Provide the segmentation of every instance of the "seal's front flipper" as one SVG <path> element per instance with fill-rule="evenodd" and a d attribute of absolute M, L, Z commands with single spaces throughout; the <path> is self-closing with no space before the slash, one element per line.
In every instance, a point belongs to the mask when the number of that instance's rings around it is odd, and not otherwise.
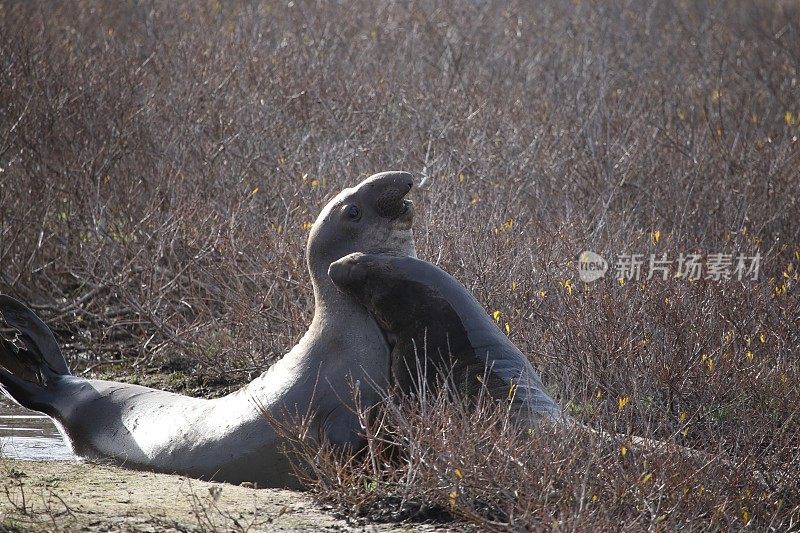
<path fill-rule="evenodd" d="M 71 375 L 69 368 L 54 336 L 46 324 L 32 311 L 22 303 L 7 295 L 0 295 L 0 313 L 7 324 L 17 330 L 28 350 L 19 350 L 19 356 L 27 355 L 24 366 L 29 366 L 33 363 L 38 366 L 46 365 L 54 373 L 60 375 Z M 0 359 L 0 364 L 7 366 L 3 363 L 4 359 Z M 7 369 L 14 371 L 15 367 Z"/>

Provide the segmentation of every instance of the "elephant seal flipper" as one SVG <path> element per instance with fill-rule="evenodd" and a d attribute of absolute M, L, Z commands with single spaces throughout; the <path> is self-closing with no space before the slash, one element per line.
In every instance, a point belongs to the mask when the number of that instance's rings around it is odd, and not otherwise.
<path fill-rule="evenodd" d="M 386 384 L 389 378 L 389 348 L 383 333 L 365 308 L 336 288 L 326 273 L 331 262 L 356 251 L 374 251 L 413 256 L 415 252 L 412 230 L 413 206 L 405 197 L 414 185 L 409 172 L 379 173 L 340 193 L 325 206 L 310 230 L 306 256 L 315 296 L 315 311 L 311 326 L 295 347 L 254 381 L 230 395 L 210 401 L 129 384 L 73 376 L 57 361 L 48 329 L 33 313 L 18 315 L 20 303 L 6 299 L 1 300 L 10 311 L 11 322 L 29 324 L 20 328 L 29 349 L 21 359 L 8 342 L 0 346 L 1 388 L 16 401 L 51 416 L 78 456 L 91 459 L 110 459 L 125 466 L 234 483 L 250 481 L 265 487 L 292 487 L 298 485 L 283 451 L 284 443 L 268 419 L 284 420 L 294 412 L 313 413 L 310 430 L 340 447 L 359 446 L 361 429 L 351 409 L 342 408 L 351 396 L 350 382 L 361 382 L 360 398 L 363 403 L 378 403 L 380 393 L 367 384 Z M 36 381 L 40 373 L 48 374 L 44 388 Z"/>
<path fill-rule="evenodd" d="M 24 407 L 50 413 L 54 411 L 52 405 L 54 401 L 52 385 L 59 376 L 70 376 L 67 364 L 50 329 L 26 306 L 8 295 L 0 295 L 0 317 L 17 332 L 25 347 L 18 347 L 0 336 L 0 393 L 15 401 Z"/>
<path fill-rule="evenodd" d="M 37 357 L 42 362 L 46 364 L 52 372 L 62 375 L 69 375 L 70 373 L 67 363 L 54 336 L 48 326 L 32 311 L 26 306 L 10 296 L 0 294 L 0 314 L 7 324 L 17 330 L 22 340 L 30 353 L 26 360 L 30 360 L 31 355 Z M 4 359 L 0 359 L 1 365 Z"/>
<path fill-rule="evenodd" d="M 556 421 L 565 421 L 565 416 L 546 391 L 538 374 L 527 359 L 499 329 L 483 308 L 466 288 L 451 276 L 436 266 L 416 258 L 382 254 L 354 253 L 330 265 L 329 274 L 335 285 L 352 296 L 369 310 L 394 343 L 392 354 L 392 368 L 401 391 L 408 392 L 419 386 L 417 376 L 425 376 L 427 388 L 435 388 L 442 371 L 452 365 L 452 383 L 458 387 L 463 386 L 467 396 L 475 396 L 484 384 L 494 399 L 512 399 L 512 405 L 522 418 L 532 421 L 544 418 Z"/>

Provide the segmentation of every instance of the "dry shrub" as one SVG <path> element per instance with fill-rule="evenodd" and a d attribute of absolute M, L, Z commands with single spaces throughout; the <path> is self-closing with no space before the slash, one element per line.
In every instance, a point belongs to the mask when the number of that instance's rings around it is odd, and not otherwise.
<path fill-rule="evenodd" d="M 319 497 L 350 516 L 375 521 L 447 521 L 456 519 L 484 530 L 535 530 L 546 529 L 592 531 L 668 529 L 791 529 L 798 518 L 798 463 L 777 469 L 756 457 L 732 457 L 720 451 L 701 459 L 674 447 L 643 449 L 636 446 L 628 435 L 603 436 L 577 427 L 558 427 L 548 424 L 523 433 L 511 423 L 508 409 L 491 401 L 468 402 L 445 392 L 400 398 L 387 396 L 377 408 L 358 411 L 368 442 L 363 453 L 355 457 L 309 441 L 299 425 L 281 427 L 300 465 L 299 475 Z"/>
<path fill-rule="evenodd" d="M 440 265 L 468 286 L 539 369 L 556 399 L 586 424 L 719 451 L 764 471 L 798 464 L 800 385 L 800 308 L 797 291 L 800 245 L 798 164 L 800 7 L 792 1 L 546 2 L 195 2 L 178 5 L 156 1 L 103 2 L 0 2 L 0 289 L 34 305 L 69 349 L 72 366 L 116 376 L 154 368 L 175 369 L 229 388 L 245 382 L 293 345 L 309 323 L 313 304 L 303 256 L 307 229 L 326 197 L 378 170 L 409 169 L 424 179 L 415 228 L 419 255 Z M 761 253 L 759 280 L 657 279 L 617 283 L 614 273 L 591 285 L 578 281 L 575 260 L 587 248 L 611 260 L 618 254 Z M 787 496 L 776 509 L 754 492 L 757 503 L 748 511 L 757 524 L 797 527 L 797 500 Z M 698 474 L 706 487 L 729 483 L 723 515 L 741 517 L 733 478 Z M 710 526 L 714 513 L 695 517 Z"/>

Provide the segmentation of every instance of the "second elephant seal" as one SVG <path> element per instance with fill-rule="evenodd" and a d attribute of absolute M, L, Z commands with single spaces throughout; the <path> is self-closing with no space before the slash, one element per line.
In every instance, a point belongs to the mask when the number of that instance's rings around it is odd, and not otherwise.
<path fill-rule="evenodd" d="M 448 381 L 468 397 L 475 397 L 484 389 L 496 400 L 511 400 L 512 410 L 522 422 L 534 422 L 540 419 L 565 422 L 566 416 L 547 392 L 538 374 L 526 357 L 500 330 L 473 295 L 451 275 L 432 264 L 415 258 L 395 255 L 354 253 L 331 264 L 329 274 L 337 287 L 354 298 L 367 308 L 387 335 L 388 341 L 393 347 L 391 357 L 394 379 L 401 391 L 413 393 L 423 387 L 435 390 L 443 376 L 449 376 Z"/>

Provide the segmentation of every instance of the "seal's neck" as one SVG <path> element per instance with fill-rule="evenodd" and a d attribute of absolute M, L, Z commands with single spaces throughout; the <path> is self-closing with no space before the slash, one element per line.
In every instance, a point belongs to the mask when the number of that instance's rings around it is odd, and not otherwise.
<path fill-rule="evenodd" d="M 324 265 L 324 268 L 309 268 L 313 288 L 315 303 L 315 310 L 312 324 L 331 321 L 338 317 L 337 323 L 343 317 L 357 315 L 367 315 L 367 311 L 355 300 L 338 289 L 328 275 L 328 265 Z"/>
<path fill-rule="evenodd" d="M 366 309 L 349 296 L 339 291 L 328 276 L 326 271 L 310 269 L 315 301 L 315 309 L 313 319 L 307 331 L 293 349 L 244 389 L 250 397 L 257 398 L 262 405 L 269 405 L 271 401 L 302 402 L 308 392 L 309 378 L 325 386 L 315 393 L 319 395 L 332 384 L 340 383 L 342 392 L 346 390 L 345 381 L 351 377 L 364 383 L 385 383 L 388 378 L 388 347 L 380 329 Z M 289 389 L 295 390 L 297 397 L 290 394 Z"/>
<path fill-rule="evenodd" d="M 303 341 L 307 348 L 303 352 L 304 363 L 313 366 L 321 363 L 326 380 L 338 383 L 351 379 L 360 381 L 365 384 L 361 391 L 364 396 L 376 400 L 374 386 L 384 387 L 388 382 L 389 362 L 389 349 L 382 331 L 367 310 L 350 296 L 338 290 L 328 275 L 326 269 L 311 270 L 315 301 L 315 310 L 313 320 Z"/>

